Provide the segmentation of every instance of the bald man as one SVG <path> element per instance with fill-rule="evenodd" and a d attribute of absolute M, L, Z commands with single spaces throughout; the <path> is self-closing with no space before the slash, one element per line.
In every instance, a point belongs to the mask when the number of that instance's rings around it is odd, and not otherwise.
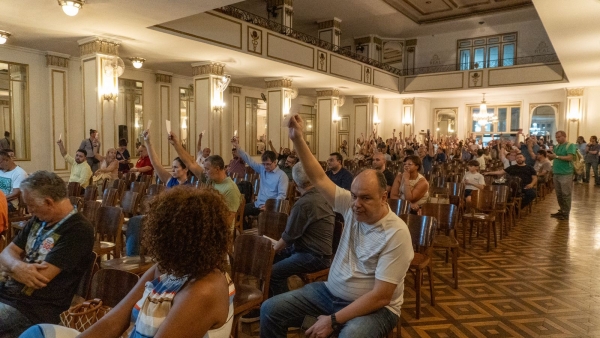
<path fill-rule="evenodd" d="M 409 231 L 405 223 L 392 212 L 387 204 L 386 180 L 382 173 L 371 169 L 363 171 L 353 180 L 350 191 L 337 187 L 326 175 L 304 141 L 302 121 L 298 115 L 290 120 L 289 135 L 310 181 L 335 211 L 343 215 L 345 224 L 337 252 L 332 263 L 327 282 L 315 282 L 293 291 L 278 295 L 266 301 L 261 307 L 260 336 L 264 338 L 287 337 L 288 327 L 300 327 L 306 315 L 318 317 L 317 322 L 306 331 L 306 337 L 328 337 L 337 332 L 339 337 L 383 337 L 395 327 L 398 320 L 403 299 L 404 280 L 407 270 L 414 255 Z"/>
<path fill-rule="evenodd" d="M 204 164 L 206 160 L 210 155 L 211 153 L 211 149 L 207 147 L 203 149 L 201 143 L 202 145 L 202 141 L 203 133 L 201 133 L 198 138 L 197 147 L 198 151 L 196 161 L 196 163 L 204 169 Z"/>
<path fill-rule="evenodd" d="M 373 155 L 372 168 L 379 172 L 380 172 L 384 175 L 386 182 L 386 190 L 389 196 L 390 191 L 394 181 L 394 176 L 390 170 L 386 168 L 386 159 L 384 153 L 379 152 Z"/>

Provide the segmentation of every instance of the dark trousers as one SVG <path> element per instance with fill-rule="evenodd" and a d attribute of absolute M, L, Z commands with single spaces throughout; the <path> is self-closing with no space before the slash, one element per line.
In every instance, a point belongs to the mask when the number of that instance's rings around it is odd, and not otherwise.
<path fill-rule="evenodd" d="M 298 252 L 292 247 L 287 247 L 275 255 L 270 282 L 270 290 L 271 296 L 281 294 L 289 291 L 287 280 L 289 276 L 306 273 L 316 272 L 328 268 L 331 264 L 331 256 L 321 256 L 308 252 Z"/>
<path fill-rule="evenodd" d="M 244 219 L 243 228 L 244 230 L 252 228 L 252 224 L 248 221 L 247 216 L 257 216 L 260 214 L 261 210 L 253 205 L 255 204 L 253 203 L 248 203 L 245 205 L 244 214 Z"/>
<path fill-rule="evenodd" d="M 523 196 L 522 201 L 521 208 L 524 208 L 530 204 L 536 197 L 536 190 L 532 188 L 533 189 L 523 189 L 522 192 Z"/>

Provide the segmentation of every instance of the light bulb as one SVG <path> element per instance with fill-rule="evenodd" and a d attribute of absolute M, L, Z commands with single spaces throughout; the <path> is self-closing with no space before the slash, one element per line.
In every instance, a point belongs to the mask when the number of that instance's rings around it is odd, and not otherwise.
<path fill-rule="evenodd" d="M 142 62 L 140 61 L 133 61 L 132 63 L 135 69 L 136 68 L 138 69 L 142 67 Z"/>
<path fill-rule="evenodd" d="M 4 31 L 0 30 L 0 44 L 5 44 L 8 39 L 11 35 L 9 32 Z"/>
<path fill-rule="evenodd" d="M 0 35 L 0 44 L 5 44 L 5 43 L 7 40 L 7 38 L 3 36 Z"/>
<path fill-rule="evenodd" d="M 78 14 L 79 10 L 79 6 L 76 6 L 74 2 L 70 1 L 66 1 L 62 8 L 65 14 L 69 16 L 74 16 Z"/>

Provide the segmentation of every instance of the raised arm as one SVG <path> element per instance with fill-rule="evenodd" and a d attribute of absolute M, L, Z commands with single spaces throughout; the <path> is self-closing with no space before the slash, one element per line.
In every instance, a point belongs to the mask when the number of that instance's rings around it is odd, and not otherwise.
<path fill-rule="evenodd" d="M 60 152 L 63 158 L 64 157 L 67 155 L 67 152 L 64 146 L 62 139 L 60 139 L 57 143 L 59 147 Z"/>
<path fill-rule="evenodd" d="M 161 164 L 161 160 L 155 151 L 152 144 L 149 133 L 149 128 L 143 132 L 143 136 L 144 140 L 148 153 L 152 165 L 161 181 L 166 182 L 170 180 L 172 176 Z"/>
<path fill-rule="evenodd" d="M 179 157 L 185 165 L 196 177 L 200 177 L 204 173 L 204 169 L 199 165 L 195 161 L 193 157 L 185 150 L 179 141 L 177 136 L 172 131 L 169 137 L 169 142 L 173 147 L 176 151 Z"/>
<path fill-rule="evenodd" d="M 252 159 L 244 150 L 240 148 L 239 143 L 239 138 L 238 136 L 234 136 L 231 140 L 232 146 L 237 149 L 238 154 L 242 160 L 246 163 L 254 170 L 258 173 L 260 173 L 265 168 L 263 166 Z"/>
<path fill-rule="evenodd" d="M 309 148 L 303 138 L 303 126 L 302 119 L 297 115 L 290 118 L 289 131 L 289 136 L 293 143 L 299 158 L 303 165 L 310 181 L 319 191 L 323 195 L 330 205 L 334 205 L 335 200 L 336 186 L 325 174 L 316 158 L 312 154 Z"/>
<path fill-rule="evenodd" d="M 197 146 L 197 152 L 201 152 L 202 150 L 202 145 L 201 147 L 202 141 L 203 133 L 200 133 L 198 137 Z"/>
<path fill-rule="evenodd" d="M 274 152 L 276 156 L 276 158 L 278 158 L 280 154 L 280 152 L 278 152 L 272 143 L 272 141 L 270 140 L 268 141 L 268 145 L 270 149 L 270 150 Z"/>

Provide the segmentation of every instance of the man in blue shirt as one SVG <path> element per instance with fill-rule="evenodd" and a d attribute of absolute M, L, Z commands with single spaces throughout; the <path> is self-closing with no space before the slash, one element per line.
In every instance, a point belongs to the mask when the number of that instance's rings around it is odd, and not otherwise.
<path fill-rule="evenodd" d="M 264 209 L 264 205 L 267 199 L 285 199 L 286 197 L 289 181 L 288 177 L 277 165 L 276 154 L 272 151 L 264 151 L 261 156 L 262 164 L 257 163 L 244 151 L 240 147 L 238 137 L 234 137 L 232 140 L 233 147 L 237 149 L 238 155 L 255 171 L 259 173 L 260 181 L 260 187 L 258 195 L 255 202 L 247 203 L 244 211 L 244 215 L 249 216 L 256 216 Z M 252 224 L 248 224 L 245 220 L 244 225 L 244 229 L 250 228 Z"/>
<path fill-rule="evenodd" d="M 327 160 L 328 170 L 326 172 L 327 177 L 336 185 L 343 189 L 350 190 L 353 178 L 352 174 L 348 170 L 343 167 L 343 158 L 341 154 L 337 152 L 331 153 L 329 159 Z"/>

